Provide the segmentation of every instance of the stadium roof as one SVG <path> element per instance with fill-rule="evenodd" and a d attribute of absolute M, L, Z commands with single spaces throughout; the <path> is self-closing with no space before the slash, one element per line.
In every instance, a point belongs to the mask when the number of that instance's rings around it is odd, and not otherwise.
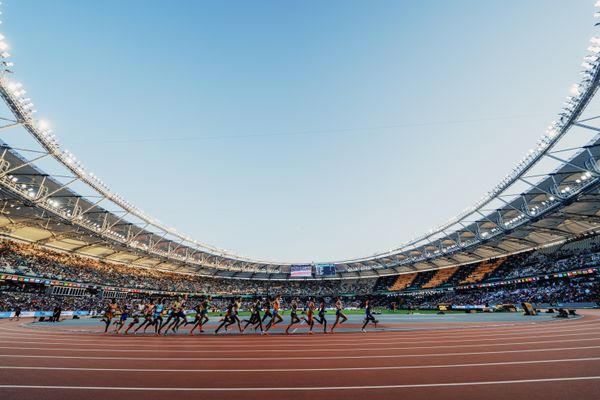
<path fill-rule="evenodd" d="M 62 250 L 116 262 L 163 270 L 231 278 L 256 279 L 289 279 L 290 264 L 249 259 L 202 243 L 164 225 L 140 210 L 115 193 L 95 175 L 86 170 L 73 154 L 61 146 L 45 123 L 34 117 L 34 107 L 20 83 L 14 80 L 10 55 L 3 51 L 0 55 L 0 94 L 12 116 L 1 119 L 6 123 L 0 129 L 24 129 L 34 140 L 31 148 L 15 148 L 5 142 L 0 142 L 0 228 L 5 235 Z M 431 231 L 390 251 L 363 258 L 326 263 L 336 265 L 337 278 L 362 278 L 447 267 L 512 254 L 564 240 L 596 230 L 600 225 L 600 134 L 600 117 L 586 111 L 593 102 L 600 80 L 600 38 L 594 37 L 583 63 L 580 81 L 573 86 L 563 108 L 533 149 L 490 191 L 467 210 Z"/>

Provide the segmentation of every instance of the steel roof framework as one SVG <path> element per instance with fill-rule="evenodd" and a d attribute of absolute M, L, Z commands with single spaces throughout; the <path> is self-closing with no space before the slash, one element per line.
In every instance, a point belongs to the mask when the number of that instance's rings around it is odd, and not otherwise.
<path fill-rule="evenodd" d="M 32 236 L 37 243 L 108 260 L 157 269 L 229 278 L 260 279 L 288 279 L 290 264 L 249 259 L 205 244 L 166 226 L 137 208 L 113 191 L 95 175 L 86 170 L 73 154 L 62 147 L 45 123 L 35 118 L 33 106 L 21 84 L 13 79 L 13 66 L 6 51 L 0 54 L 0 94 L 12 116 L 1 119 L 0 131 L 18 128 L 28 133 L 38 144 L 33 148 L 16 148 L 5 142 L 0 142 L 0 228 L 7 235 L 18 237 Z M 569 238 L 597 229 L 600 224 L 600 162 L 600 116 L 582 116 L 594 97 L 600 84 L 600 38 L 594 37 L 582 67 L 581 79 L 573 88 L 558 116 L 532 150 L 497 185 L 470 208 L 443 224 L 391 251 L 362 258 L 335 262 L 339 278 L 369 277 L 446 267 L 511 254 Z M 576 131 L 589 133 L 587 139 L 570 148 L 560 147 Z M 62 169 L 60 173 L 48 173 L 39 165 L 49 160 L 54 162 Z M 77 186 L 88 188 L 89 195 L 76 190 Z M 544 163 L 553 167 L 541 168 Z"/>

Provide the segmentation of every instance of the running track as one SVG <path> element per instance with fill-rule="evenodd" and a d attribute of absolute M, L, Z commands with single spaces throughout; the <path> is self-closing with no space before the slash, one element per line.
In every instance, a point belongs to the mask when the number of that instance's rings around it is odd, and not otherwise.
<path fill-rule="evenodd" d="M 79 332 L 53 328 L 32 328 L 26 323 L 0 321 L 0 399 L 142 399 L 146 400 L 179 398 L 190 399 L 329 399 L 359 400 L 372 399 L 528 399 L 600 399 L 600 312 L 584 310 L 582 319 L 533 323 L 526 319 L 517 323 L 468 325 L 437 330 L 425 327 L 416 331 L 358 332 L 329 335 L 214 336 L 210 335 L 157 337 L 149 336 L 107 336 L 93 332 Z"/>

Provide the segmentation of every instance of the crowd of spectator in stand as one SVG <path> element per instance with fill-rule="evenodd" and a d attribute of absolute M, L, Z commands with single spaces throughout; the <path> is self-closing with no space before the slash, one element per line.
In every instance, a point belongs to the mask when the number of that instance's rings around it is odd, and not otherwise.
<path fill-rule="evenodd" d="M 371 297 L 371 305 L 387 308 L 393 303 L 409 305 L 415 308 L 434 309 L 440 304 L 451 304 L 457 306 L 492 306 L 500 304 L 517 304 L 528 302 L 536 304 L 545 303 L 600 302 L 600 278 L 596 275 L 574 278 L 566 278 L 549 281 L 541 281 L 480 289 L 454 290 L 406 295 L 398 297 L 382 295 L 363 295 L 344 298 L 345 308 L 360 308 L 367 297 Z M 0 311 L 9 311 L 19 307 L 24 310 L 41 310 L 48 311 L 60 306 L 64 311 L 81 310 L 91 311 L 95 314 L 101 314 L 110 299 L 103 299 L 97 295 L 89 293 L 78 297 L 50 295 L 43 290 L 24 284 L 20 288 L 0 286 Z M 213 312 L 219 312 L 225 310 L 231 298 L 213 298 Z M 148 300 L 148 296 L 138 294 L 118 302 L 134 306 Z M 185 298 L 186 309 L 192 309 L 201 301 L 200 297 Z M 283 296 L 282 301 L 282 308 L 287 310 L 292 296 Z M 253 298 L 243 298 L 242 303 L 242 310 L 249 308 Z M 335 296 L 323 296 L 327 305 L 332 307 L 335 302 Z M 159 296 L 168 304 L 178 297 Z M 300 302 L 302 303 L 308 298 L 300 296 Z"/>
<path fill-rule="evenodd" d="M 356 280 L 296 281 L 261 281 L 217 279 L 157 271 L 95 260 L 66 253 L 57 252 L 34 245 L 0 240 L 0 272 L 79 282 L 94 285 L 108 285 L 117 287 L 230 296 L 255 296 L 264 297 L 277 294 L 284 295 L 284 307 L 292 297 L 305 297 L 325 298 L 328 304 L 332 304 L 336 295 L 349 294 L 345 301 L 348 308 L 359 307 L 366 297 L 374 294 L 376 278 Z M 600 298 L 600 279 L 596 273 L 584 276 L 545 280 L 475 289 L 460 289 L 438 292 L 403 294 L 399 299 L 417 307 L 434 308 L 441 303 L 460 305 L 478 305 L 528 302 L 535 303 L 579 302 L 598 302 Z M 558 247 L 552 251 L 533 251 L 509 258 L 504 268 L 499 270 L 495 279 L 507 279 L 551 273 L 595 266 L 600 260 L 600 241 L 583 248 L 572 246 L 565 248 Z M 101 313 L 107 300 L 100 297 L 97 291 L 90 291 L 81 296 L 65 296 L 51 295 L 45 285 L 8 282 L 0 283 L 0 312 L 19 307 L 23 309 L 50 310 L 58 306 L 65 310 L 86 310 Z M 386 296 L 375 296 L 372 303 L 382 306 L 389 305 L 394 299 Z M 128 294 L 127 302 L 138 303 L 144 301 L 148 294 Z M 229 299 L 216 297 L 214 301 L 215 311 L 224 309 Z M 191 294 L 187 300 L 187 307 L 192 308 L 199 299 Z M 167 297 L 167 301 L 175 300 Z"/>
<path fill-rule="evenodd" d="M 509 279 L 548 274 L 584 268 L 600 264 L 600 242 L 588 242 L 584 248 L 576 247 L 577 241 L 574 246 L 565 245 L 559 245 L 554 249 L 530 252 L 523 256 L 514 256 L 520 258 L 517 268 L 508 269 L 505 274 L 497 274 L 495 278 Z"/>
<path fill-rule="evenodd" d="M 44 292 L 36 291 L 6 291 L 0 291 L 0 312 L 5 311 L 14 311 L 17 307 L 27 311 L 50 311 L 60 306 L 65 311 L 83 310 L 100 312 L 104 307 L 104 301 L 100 298 L 96 296 L 90 295 L 76 297 L 68 296 L 58 296 L 50 295 Z"/>
<path fill-rule="evenodd" d="M 367 294 L 372 292 L 377 278 L 354 280 L 302 281 L 278 281 L 232 280 L 211 278 L 166 272 L 101 261 L 72 254 L 53 251 L 39 246 L 8 241 L 0 241 L 0 272 L 13 273 L 62 280 L 116 287 L 191 293 L 230 294 L 266 294 L 279 292 L 299 296 L 307 295 L 322 296 L 344 293 Z"/>
<path fill-rule="evenodd" d="M 434 308 L 439 304 L 446 303 L 456 305 L 481 305 L 518 304 L 523 302 L 538 303 L 600 302 L 600 279 L 597 274 L 568 279 L 566 278 L 547 281 L 541 281 L 476 289 L 446 291 L 415 294 L 411 296 L 402 297 L 406 302 L 423 308 Z"/>

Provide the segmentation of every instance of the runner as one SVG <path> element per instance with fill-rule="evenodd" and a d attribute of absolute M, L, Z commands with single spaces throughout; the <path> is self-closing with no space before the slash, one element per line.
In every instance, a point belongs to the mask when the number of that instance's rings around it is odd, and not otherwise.
<path fill-rule="evenodd" d="M 139 317 L 139 313 L 135 311 L 133 311 L 133 318 L 132 322 L 130 322 L 127 328 L 124 333 L 126 335 L 128 335 L 129 332 L 132 327 L 138 324 L 140 320 Z"/>
<path fill-rule="evenodd" d="M 202 319 L 203 301 L 199 301 L 194 308 L 194 310 L 196 313 L 196 317 L 195 317 L 193 322 L 189 322 L 194 324 L 193 326 L 192 324 L 192 329 L 190 329 L 190 336 L 194 336 L 194 329 L 195 329 L 200 326 L 200 324 L 202 321 Z M 202 329 L 199 330 L 202 332 Z"/>
<path fill-rule="evenodd" d="M 269 322 L 273 319 L 273 315 L 271 311 L 271 304 L 272 302 L 270 297 L 268 296 L 263 302 L 265 312 L 260 323 L 263 324 L 267 318 L 269 318 Z"/>
<path fill-rule="evenodd" d="M 286 334 L 289 334 L 289 329 L 295 324 L 301 322 L 300 318 L 298 318 L 297 314 L 298 302 L 296 298 L 293 298 L 291 302 L 291 316 L 290 323 L 287 327 L 285 331 Z"/>
<path fill-rule="evenodd" d="M 333 335 L 335 327 L 338 325 L 339 322 L 340 325 L 347 321 L 347 317 L 343 312 L 343 304 L 340 297 L 337 297 L 335 305 L 336 309 L 336 319 L 330 331 Z M 342 319 L 341 321 L 339 320 Z"/>
<path fill-rule="evenodd" d="M 19 321 L 22 310 L 20 306 L 16 306 L 15 308 L 14 315 L 10 318 L 10 322 L 11 321 L 16 318 L 17 321 Z"/>
<path fill-rule="evenodd" d="M 312 335 L 313 334 L 314 320 L 314 316 L 315 304 L 312 298 L 313 297 L 309 297 L 307 305 L 307 314 L 305 319 L 307 323 L 309 326 L 309 331 L 308 333 Z"/>
<path fill-rule="evenodd" d="M 187 321 L 187 316 L 185 312 L 185 308 L 187 300 L 187 295 L 180 303 L 178 308 L 177 311 L 175 323 L 173 325 L 172 332 L 175 333 L 177 332 L 180 326 L 185 326 L 189 323 L 193 323 Z"/>
<path fill-rule="evenodd" d="M 260 314 L 261 306 L 261 299 L 256 299 L 252 304 L 250 310 L 251 314 L 249 319 L 245 319 L 242 321 L 247 323 L 242 330 L 243 333 L 249 325 L 253 325 L 255 333 L 258 326 L 263 334 L 263 327 L 261 318 Z"/>
<path fill-rule="evenodd" d="M 238 298 L 233 300 L 233 306 L 232 311 L 229 318 L 229 322 L 224 326 L 227 331 L 229 326 L 235 324 L 233 323 L 237 323 L 239 332 L 243 334 L 243 330 L 241 326 L 241 322 L 238 315 L 241 307 L 241 298 Z"/>
<path fill-rule="evenodd" d="M 105 322 L 105 328 L 104 332 L 107 333 L 109 326 L 110 328 L 111 322 L 116 313 L 118 309 L 118 306 L 115 299 L 112 299 L 108 305 L 107 306 L 103 317 L 101 321 Z"/>
<path fill-rule="evenodd" d="M 215 331 L 214 334 L 217 335 L 220 329 L 226 325 L 227 324 L 231 325 L 230 324 L 231 320 L 232 320 L 231 316 L 233 312 L 233 308 L 235 307 L 235 304 L 233 300 L 231 300 L 227 307 L 225 316 L 222 318 L 221 323 Z"/>
<path fill-rule="evenodd" d="M 326 306 L 325 299 L 321 297 L 318 310 L 318 317 L 314 319 L 317 322 L 321 325 L 323 326 L 323 333 L 327 334 L 327 321 L 325 317 L 326 311 Z"/>
<path fill-rule="evenodd" d="M 362 332 L 366 332 L 366 330 L 365 329 L 369 322 L 373 322 L 376 328 L 376 326 L 378 322 L 373 316 L 371 313 L 371 308 L 370 301 L 368 298 L 365 302 L 365 318 L 364 323 L 361 330 Z"/>
<path fill-rule="evenodd" d="M 283 322 L 283 319 L 280 314 L 280 305 L 281 307 L 280 299 L 280 295 L 277 295 L 275 299 L 272 303 L 273 313 L 273 315 L 270 321 L 267 325 L 264 332 L 268 332 L 270 329 L 272 327 L 279 323 Z"/>
<path fill-rule="evenodd" d="M 169 316 L 165 322 L 161 326 L 158 331 L 159 334 L 161 334 L 162 329 L 166 327 L 164 335 L 168 334 L 169 329 L 172 329 L 175 324 L 179 322 L 180 316 L 179 318 L 181 303 L 179 296 L 175 301 L 171 303 L 169 309 Z"/>
<path fill-rule="evenodd" d="M 119 334 L 121 329 L 130 315 L 131 309 L 130 305 L 129 305 L 125 303 L 121 309 L 121 313 L 120 317 L 115 323 L 116 329 L 115 327 L 114 333 L 118 335 Z"/>
<path fill-rule="evenodd" d="M 166 312 L 164 303 L 164 299 L 161 299 L 156 305 L 153 310 L 153 318 L 152 325 L 154 326 L 155 334 L 155 335 L 159 335 L 160 333 L 160 328 L 162 327 L 163 319 L 163 314 Z M 145 332 L 147 327 L 151 325 L 149 325 L 144 328 L 144 332 Z"/>
<path fill-rule="evenodd" d="M 209 311 L 212 306 L 212 298 L 211 296 L 207 296 L 202 302 L 201 319 L 199 327 L 200 327 L 200 332 L 203 333 L 204 331 L 202 328 L 204 324 L 205 324 L 209 321 L 208 314 Z"/>
<path fill-rule="evenodd" d="M 153 322 L 153 315 L 155 306 L 154 301 L 150 300 L 149 300 L 145 307 L 143 311 L 144 319 L 144 321 L 134 330 L 134 334 L 138 332 L 141 328 L 144 328 L 144 333 L 146 329 L 146 328 L 152 324 Z"/>

